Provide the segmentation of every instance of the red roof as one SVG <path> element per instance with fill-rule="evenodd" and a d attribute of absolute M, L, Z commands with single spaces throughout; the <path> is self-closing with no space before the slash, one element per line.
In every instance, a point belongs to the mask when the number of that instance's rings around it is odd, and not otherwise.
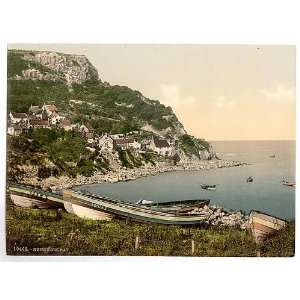
<path fill-rule="evenodd" d="M 154 143 L 157 148 L 166 148 L 170 147 L 169 142 L 168 144 L 167 140 L 161 139 L 154 139 Z"/>
<path fill-rule="evenodd" d="M 46 126 L 44 125 L 49 125 L 49 124 L 48 120 L 38 119 L 32 119 L 31 121 L 30 119 L 30 124 L 33 125 L 42 125 Z"/>
<path fill-rule="evenodd" d="M 18 113 L 12 112 L 12 116 L 15 118 L 17 118 L 24 119 L 28 117 L 26 113 Z"/>
<path fill-rule="evenodd" d="M 125 139 L 116 139 L 114 140 L 116 144 L 125 144 L 134 143 L 134 139 L 132 138 L 129 138 Z"/>

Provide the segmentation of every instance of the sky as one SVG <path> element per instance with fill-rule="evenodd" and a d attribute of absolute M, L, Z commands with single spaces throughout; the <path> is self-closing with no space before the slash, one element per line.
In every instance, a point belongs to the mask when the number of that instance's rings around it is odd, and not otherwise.
<path fill-rule="evenodd" d="M 86 55 L 98 70 L 100 79 L 111 84 L 125 85 L 133 89 L 138 90 L 146 97 L 157 100 L 166 105 L 171 106 L 189 134 L 211 141 L 218 140 L 288 140 L 295 139 L 296 133 L 296 94 L 295 89 L 296 83 L 296 46 L 278 45 L 148 45 L 129 44 L 125 45 L 91 44 L 11 44 L 7 48 L 34 50 L 44 50 Z"/>

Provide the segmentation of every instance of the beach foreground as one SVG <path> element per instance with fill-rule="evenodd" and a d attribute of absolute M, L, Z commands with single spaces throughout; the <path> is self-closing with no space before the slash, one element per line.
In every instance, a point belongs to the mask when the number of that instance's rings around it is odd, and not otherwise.
<path fill-rule="evenodd" d="M 8 199 L 6 220 L 7 224 L 7 255 L 102 255 L 111 256 L 115 255 L 132 256 L 140 256 L 144 255 L 151 256 L 257 256 L 257 247 L 250 234 L 244 230 L 228 228 L 214 228 L 202 229 L 194 227 L 188 229 L 178 226 L 167 226 L 155 224 L 141 224 L 129 221 L 120 220 L 106 221 L 94 221 L 82 219 L 64 212 L 58 215 L 55 210 L 26 209 L 15 207 Z M 260 249 L 260 256 L 294 256 L 295 225 L 292 221 L 286 229 L 267 241 Z"/>

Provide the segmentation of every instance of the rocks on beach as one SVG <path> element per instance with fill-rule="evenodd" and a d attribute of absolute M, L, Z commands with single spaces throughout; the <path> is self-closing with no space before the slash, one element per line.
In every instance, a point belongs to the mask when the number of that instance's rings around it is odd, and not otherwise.
<path fill-rule="evenodd" d="M 199 161 L 198 163 L 175 165 L 169 165 L 166 163 L 158 163 L 156 166 L 148 165 L 133 169 L 121 168 L 109 172 L 105 174 L 97 171 L 92 177 L 86 177 L 78 174 L 76 178 L 71 178 L 66 176 L 56 177 L 51 177 L 41 180 L 36 177 L 31 176 L 25 177 L 22 183 L 41 187 L 42 189 L 56 191 L 72 188 L 74 186 L 99 183 L 106 183 L 104 182 L 115 183 L 121 181 L 125 181 L 134 180 L 142 177 L 153 176 L 160 173 L 176 171 L 194 171 L 222 168 L 236 167 L 246 165 L 246 163 L 237 161 L 210 160 L 212 161 Z"/>
<path fill-rule="evenodd" d="M 236 228 L 245 229 L 248 227 L 249 216 L 246 215 L 239 211 L 228 211 L 221 207 L 211 206 L 213 207 L 205 206 L 202 208 L 197 208 L 190 212 L 188 213 L 190 214 L 203 215 L 207 218 L 206 219 L 205 223 L 209 226 L 230 227 Z"/>

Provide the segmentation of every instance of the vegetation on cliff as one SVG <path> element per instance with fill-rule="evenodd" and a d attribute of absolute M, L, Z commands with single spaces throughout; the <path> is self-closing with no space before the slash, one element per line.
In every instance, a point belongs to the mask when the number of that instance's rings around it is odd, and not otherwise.
<path fill-rule="evenodd" d="M 90 153 L 86 148 L 86 141 L 79 133 L 72 131 L 67 131 L 56 129 L 42 129 L 29 130 L 26 134 L 16 137 L 8 137 L 8 164 L 12 166 L 8 168 L 8 179 L 14 181 L 19 181 L 24 174 L 20 168 L 22 166 L 35 166 L 38 170 L 38 177 L 43 178 L 51 176 L 58 176 L 62 175 L 75 176 L 79 174 L 86 176 L 92 175 L 94 171 L 101 170 L 105 171 L 109 170 L 109 165 L 105 158 L 96 152 Z"/>
<path fill-rule="evenodd" d="M 145 125 L 149 125 L 158 131 L 162 131 L 166 130 L 165 134 L 173 135 L 180 134 L 185 131 L 170 107 L 166 107 L 158 101 L 149 99 L 143 96 L 140 92 L 132 90 L 129 87 L 116 85 L 112 86 L 99 80 L 94 74 L 95 69 L 92 65 L 87 71 L 87 80 L 80 82 L 72 82 L 70 87 L 64 80 L 55 80 L 57 81 L 19 78 L 17 81 L 13 76 L 22 74 L 22 71 L 33 68 L 39 71 L 43 74 L 49 73 L 56 74 L 63 78 L 63 74 L 59 71 L 54 70 L 33 60 L 28 60 L 24 59 L 24 55 L 35 57 L 36 51 L 8 50 L 8 110 L 16 112 L 26 112 L 31 105 L 41 105 L 52 102 L 62 111 L 69 113 L 75 122 L 90 122 L 95 129 L 96 133 L 108 132 L 109 133 L 117 133 L 140 129 Z M 71 63 L 80 70 L 78 63 Z M 75 100 L 72 104 L 69 100 Z"/>
<path fill-rule="evenodd" d="M 187 134 L 185 134 L 181 136 L 179 140 L 179 147 L 187 156 L 191 156 L 193 155 L 200 158 L 199 156 L 199 152 L 205 150 L 209 151 L 210 146 L 208 142 L 202 139 L 198 139 L 194 137 Z"/>

